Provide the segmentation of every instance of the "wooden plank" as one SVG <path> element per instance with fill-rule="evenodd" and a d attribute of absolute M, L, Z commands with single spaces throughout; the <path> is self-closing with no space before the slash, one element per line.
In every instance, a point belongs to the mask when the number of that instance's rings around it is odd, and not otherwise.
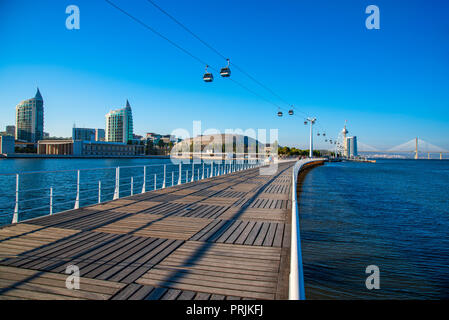
<path fill-rule="evenodd" d="M 184 290 L 177 298 L 177 300 L 191 300 L 195 297 L 196 293 L 192 291 L 188 291 Z"/>

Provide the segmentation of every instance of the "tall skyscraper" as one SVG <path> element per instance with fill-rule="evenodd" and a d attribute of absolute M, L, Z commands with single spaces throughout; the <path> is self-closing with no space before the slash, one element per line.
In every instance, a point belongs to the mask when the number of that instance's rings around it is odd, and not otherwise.
<path fill-rule="evenodd" d="M 357 146 L 357 137 L 355 136 L 351 136 L 353 137 L 346 137 L 346 147 L 347 145 L 346 154 L 344 154 L 348 157 L 355 157 L 358 155 Z"/>
<path fill-rule="evenodd" d="M 43 99 L 38 88 L 35 97 L 21 102 L 16 106 L 16 124 L 15 139 L 34 143 L 43 139 L 44 123 L 44 118 Z"/>
<path fill-rule="evenodd" d="M 126 143 L 133 140 L 133 126 L 132 111 L 129 103 L 127 99 L 125 108 L 111 111 L 106 115 L 106 141 L 111 142 L 119 142 Z"/>

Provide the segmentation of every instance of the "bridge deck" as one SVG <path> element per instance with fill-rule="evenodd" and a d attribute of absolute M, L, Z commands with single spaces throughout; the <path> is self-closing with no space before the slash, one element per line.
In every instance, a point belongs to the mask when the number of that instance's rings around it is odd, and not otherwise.
<path fill-rule="evenodd" d="M 291 170 L 293 162 L 279 164 L 279 171 L 274 175 L 259 175 L 259 169 L 253 169 L 150 192 L 0 228 L 0 299 L 287 299 L 288 290 L 291 198 Z M 67 265 L 75 265 L 80 268 L 80 290 L 66 289 Z"/>

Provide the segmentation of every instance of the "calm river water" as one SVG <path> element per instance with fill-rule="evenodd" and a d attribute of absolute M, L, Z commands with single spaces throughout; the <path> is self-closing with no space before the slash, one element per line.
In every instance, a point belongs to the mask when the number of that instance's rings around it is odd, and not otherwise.
<path fill-rule="evenodd" d="M 307 299 L 449 299 L 449 160 L 378 160 L 376 164 L 348 162 L 331 163 L 312 169 L 305 178 L 300 196 L 300 221 L 306 292 Z M 380 290 L 368 290 L 364 282 L 369 275 L 364 273 L 368 265 L 377 265 L 380 271 Z"/>

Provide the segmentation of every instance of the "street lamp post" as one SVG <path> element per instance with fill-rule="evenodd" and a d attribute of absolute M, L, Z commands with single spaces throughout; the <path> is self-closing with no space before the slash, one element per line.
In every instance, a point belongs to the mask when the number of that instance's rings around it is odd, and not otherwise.
<path fill-rule="evenodd" d="M 314 118 L 308 117 L 307 120 L 309 122 L 310 126 L 310 136 L 309 145 L 310 143 L 309 150 L 309 157 L 312 158 L 313 158 L 313 124 L 315 123 L 316 119 L 317 118 Z"/>

